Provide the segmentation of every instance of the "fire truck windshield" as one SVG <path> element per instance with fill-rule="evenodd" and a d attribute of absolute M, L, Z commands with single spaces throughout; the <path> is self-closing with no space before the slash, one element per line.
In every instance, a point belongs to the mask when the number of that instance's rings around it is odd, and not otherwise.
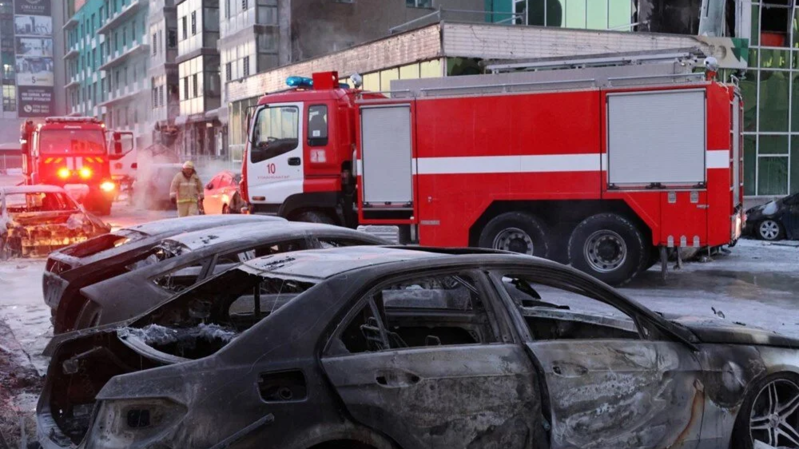
<path fill-rule="evenodd" d="M 105 133 L 99 130 L 67 129 L 48 129 L 40 131 L 38 146 L 40 154 L 105 154 Z"/>

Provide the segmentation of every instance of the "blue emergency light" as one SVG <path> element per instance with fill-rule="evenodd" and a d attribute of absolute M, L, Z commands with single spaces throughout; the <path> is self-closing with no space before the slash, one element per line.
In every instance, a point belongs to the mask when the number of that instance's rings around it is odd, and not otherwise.
<path fill-rule="evenodd" d="M 309 88 L 313 87 L 313 81 L 311 78 L 296 76 L 290 76 L 286 79 L 286 83 L 289 87 L 304 88 Z M 339 89 L 350 89 L 349 85 L 345 83 L 339 83 Z"/>
<path fill-rule="evenodd" d="M 290 87 L 313 87 L 313 81 L 311 78 L 296 76 L 291 76 L 286 79 L 286 84 Z"/>

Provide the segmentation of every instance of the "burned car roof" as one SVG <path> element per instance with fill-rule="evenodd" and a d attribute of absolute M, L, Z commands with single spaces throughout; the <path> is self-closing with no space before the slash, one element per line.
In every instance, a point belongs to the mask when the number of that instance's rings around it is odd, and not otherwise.
<path fill-rule="evenodd" d="M 12 186 L 0 187 L 0 194 L 32 193 L 44 192 L 49 193 L 67 193 L 62 187 L 50 185 L 25 185 L 23 186 Z"/>
<path fill-rule="evenodd" d="M 402 249 L 390 247 L 350 247 L 333 250 L 315 250 L 296 253 L 267 256 L 246 262 L 245 267 L 253 272 L 267 272 L 271 274 L 281 274 L 289 276 L 324 279 L 349 271 L 366 267 L 412 260 L 420 260 L 443 257 L 448 254 L 441 252 L 421 251 L 410 249 Z"/>
<path fill-rule="evenodd" d="M 124 273 L 81 288 L 79 301 L 87 301 L 75 318 L 75 328 L 79 329 L 123 320 L 137 315 L 181 292 L 248 259 L 264 254 L 283 253 L 318 248 L 324 244 L 347 245 L 377 245 L 386 244 L 384 240 L 366 233 L 331 225 L 296 222 L 287 222 L 264 226 L 254 226 L 250 224 L 241 224 L 181 234 L 173 238 L 164 239 L 147 257 Z"/>
<path fill-rule="evenodd" d="M 157 235 L 172 234 L 207 228 L 221 225 L 227 223 L 245 222 L 266 221 L 279 221 L 283 222 L 287 220 L 280 217 L 259 215 L 247 215 L 232 214 L 228 215 L 202 215 L 178 218 L 165 219 L 146 223 L 125 228 L 149 235 Z"/>
<path fill-rule="evenodd" d="M 227 245 L 246 238 L 257 237 L 261 239 L 294 234 L 301 236 L 306 232 L 323 231 L 329 233 L 337 233 L 362 237 L 368 239 L 372 237 L 368 234 L 340 227 L 322 224 L 286 221 L 282 223 L 275 223 L 266 228 L 255 226 L 251 223 L 226 226 L 207 229 L 179 234 L 168 238 L 167 240 L 183 245 L 189 249 L 194 250 L 213 245 Z M 375 242 L 386 243 L 382 240 L 374 237 Z"/>

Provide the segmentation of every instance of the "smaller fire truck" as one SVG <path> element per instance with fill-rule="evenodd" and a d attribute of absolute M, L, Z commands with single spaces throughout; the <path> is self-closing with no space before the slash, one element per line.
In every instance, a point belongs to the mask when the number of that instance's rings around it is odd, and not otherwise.
<path fill-rule="evenodd" d="M 109 215 L 117 187 L 111 177 L 110 168 L 111 156 L 118 157 L 122 151 L 115 151 L 113 156 L 107 149 L 105 124 L 94 117 L 47 117 L 43 123 L 35 124 L 30 120 L 22 123 L 20 140 L 23 158 L 23 171 L 26 185 L 46 184 L 60 186 L 74 193 L 78 192 L 85 207 L 89 210 L 104 215 Z M 114 147 L 121 146 L 121 133 L 114 133 Z"/>
<path fill-rule="evenodd" d="M 742 228 L 742 100 L 737 86 L 716 82 L 714 73 L 692 73 L 696 59 L 659 64 L 600 67 L 394 81 L 390 94 L 368 93 L 340 88 L 336 72 L 315 74 L 294 89 L 264 96 L 253 114 L 243 169 L 243 194 L 255 213 L 273 213 L 296 220 L 399 228 L 402 242 L 433 246 L 477 246 L 514 251 L 563 261 L 610 284 L 621 285 L 661 260 L 681 249 L 712 248 L 736 243 Z"/>

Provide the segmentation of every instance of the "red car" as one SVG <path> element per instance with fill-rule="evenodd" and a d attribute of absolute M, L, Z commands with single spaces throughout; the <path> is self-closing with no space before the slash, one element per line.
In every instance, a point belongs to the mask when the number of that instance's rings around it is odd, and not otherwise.
<path fill-rule="evenodd" d="M 243 206 L 245 205 L 241 198 L 239 191 L 239 186 L 241 179 L 241 175 L 228 171 L 222 171 L 212 178 L 205 187 L 203 205 L 205 214 L 219 214 L 240 213 Z"/>

